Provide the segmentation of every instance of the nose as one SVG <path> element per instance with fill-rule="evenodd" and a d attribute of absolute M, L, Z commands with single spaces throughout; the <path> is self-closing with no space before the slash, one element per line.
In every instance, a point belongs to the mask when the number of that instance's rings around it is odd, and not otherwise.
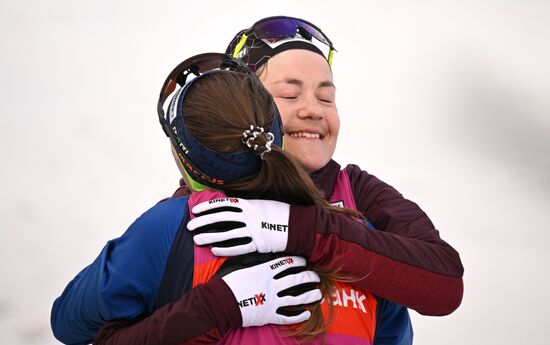
<path fill-rule="evenodd" d="M 302 119 L 313 119 L 317 120 L 323 118 L 323 110 L 319 102 L 315 96 L 307 96 L 303 97 L 299 105 L 299 110 L 298 108 L 297 116 Z"/>

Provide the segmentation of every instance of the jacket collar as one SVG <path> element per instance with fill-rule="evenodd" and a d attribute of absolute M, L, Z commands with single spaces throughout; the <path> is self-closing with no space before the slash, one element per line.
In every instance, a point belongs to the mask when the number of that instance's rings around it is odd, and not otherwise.
<path fill-rule="evenodd" d="M 317 187 L 324 193 L 324 196 L 327 200 L 333 193 L 334 189 L 336 180 L 341 168 L 338 163 L 331 159 L 324 167 L 310 174 L 310 176 Z"/>

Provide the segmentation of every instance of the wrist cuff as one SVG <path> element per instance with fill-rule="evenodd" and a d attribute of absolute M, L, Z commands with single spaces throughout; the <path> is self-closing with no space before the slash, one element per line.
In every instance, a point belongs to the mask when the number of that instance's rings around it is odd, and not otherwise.
<path fill-rule="evenodd" d="M 309 259 L 313 250 L 315 234 L 316 207 L 312 206 L 304 206 L 290 205 L 288 242 L 286 252 L 290 254 L 303 256 L 307 259 Z"/>
<path fill-rule="evenodd" d="M 241 327 L 242 323 L 242 318 L 235 296 L 227 284 L 218 275 L 214 275 L 203 287 L 204 295 L 212 310 L 213 316 L 220 332 L 223 335 L 231 328 Z"/>

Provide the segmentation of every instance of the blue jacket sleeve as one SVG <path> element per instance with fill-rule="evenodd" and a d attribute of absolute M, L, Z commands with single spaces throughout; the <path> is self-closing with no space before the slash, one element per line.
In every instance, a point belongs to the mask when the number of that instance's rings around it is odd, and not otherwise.
<path fill-rule="evenodd" d="M 150 313 L 154 308 L 157 291 L 162 278 L 163 272 L 172 243 L 187 213 L 187 198 L 171 198 L 153 207 L 136 220 L 121 237 L 108 242 L 94 262 L 82 270 L 67 286 L 60 297 L 56 299 L 52 307 L 51 320 L 52 329 L 56 338 L 63 343 L 73 345 L 91 343 L 97 332 L 107 321 L 115 319 L 131 319 L 145 313 Z"/>
<path fill-rule="evenodd" d="M 408 309 L 398 304 L 385 300 L 381 300 L 382 306 L 379 313 L 375 337 L 373 345 L 411 345 L 413 342 L 413 331 Z"/>

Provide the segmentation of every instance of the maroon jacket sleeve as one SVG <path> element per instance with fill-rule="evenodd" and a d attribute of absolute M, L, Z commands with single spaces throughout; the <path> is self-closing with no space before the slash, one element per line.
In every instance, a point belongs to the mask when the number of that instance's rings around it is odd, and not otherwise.
<path fill-rule="evenodd" d="M 242 323 L 241 315 L 232 292 L 222 279 L 215 275 L 208 283 L 195 287 L 183 296 L 180 300 L 156 310 L 153 314 L 139 320 L 129 321 L 125 320 L 113 321 L 104 325 L 96 337 L 94 344 L 99 345 L 162 345 L 205 344 L 216 343 L 232 328 L 239 327 Z"/>
<path fill-rule="evenodd" d="M 392 187 L 357 167 L 350 164 L 346 169 L 349 176 L 358 209 L 377 229 L 370 229 L 365 225 L 344 215 L 332 212 L 316 207 L 292 206 L 290 211 L 288 252 L 306 256 L 311 263 L 339 270 L 343 275 L 356 280 L 352 284 L 377 295 L 427 315 L 445 315 L 454 311 L 461 303 L 463 292 L 463 269 L 459 255 L 454 249 L 439 237 L 439 233 L 425 213 L 413 202 L 406 199 Z"/>

